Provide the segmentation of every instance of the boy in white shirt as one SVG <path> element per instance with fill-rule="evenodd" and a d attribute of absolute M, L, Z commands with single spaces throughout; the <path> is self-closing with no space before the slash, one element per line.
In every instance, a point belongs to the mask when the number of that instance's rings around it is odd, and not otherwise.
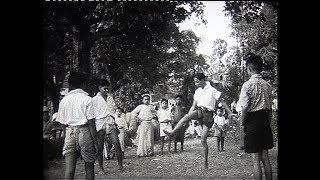
<path fill-rule="evenodd" d="M 111 91 L 111 87 L 110 83 L 106 80 L 101 80 L 99 83 L 99 92 L 92 99 L 92 103 L 94 107 L 94 115 L 96 124 L 96 128 L 98 135 L 99 145 L 99 152 L 101 152 L 98 157 L 98 161 L 100 169 L 102 172 L 106 173 L 103 167 L 103 146 L 106 142 L 107 150 L 107 154 L 109 155 L 111 154 L 110 150 L 112 146 L 110 145 L 114 145 L 114 147 L 118 163 L 119 170 L 123 171 L 123 159 L 120 142 L 118 137 L 119 131 L 116 125 L 115 120 L 115 102 Z"/>
<path fill-rule="evenodd" d="M 95 122 L 91 97 L 83 89 L 86 84 L 87 77 L 85 74 L 78 72 L 72 72 L 69 77 L 68 81 L 71 89 L 73 89 L 60 101 L 57 117 L 57 121 L 67 126 L 66 129 L 66 135 L 64 143 L 63 152 L 64 157 L 65 155 L 65 168 L 66 166 L 65 175 L 65 179 L 73 179 L 75 171 L 77 158 L 77 151 L 80 151 L 82 157 L 85 163 L 86 179 L 90 179 L 93 180 L 95 175 L 94 172 L 94 162 L 96 158 L 98 153 L 98 149 L 97 132 L 95 128 Z"/>
<path fill-rule="evenodd" d="M 212 126 L 214 122 L 213 119 L 213 112 L 215 108 L 216 103 L 220 97 L 221 93 L 213 87 L 211 86 L 210 82 L 206 81 L 204 73 L 197 73 L 194 78 L 195 86 L 199 88 L 195 91 L 193 103 L 189 111 L 178 123 L 175 128 L 171 131 L 164 130 L 165 133 L 169 135 L 174 135 L 181 127 L 182 129 L 183 124 L 191 120 L 192 119 L 196 119 L 203 125 L 203 129 L 201 137 L 201 144 L 203 145 L 204 155 L 204 167 L 208 170 L 208 151 L 207 138 L 209 130 Z M 223 105 L 228 111 L 230 116 L 232 114 L 228 106 L 224 102 Z"/>
<path fill-rule="evenodd" d="M 168 100 L 166 99 L 162 99 L 161 102 L 161 106 L 157 113 L 158 120 L 160 124 L 160 130 L 161 148 L 161 155 L 163 155 L 163 150 L 165 138 L 167 136 L 168 138 L 168 150 L 170 153 L 171 145 L 171 137 L 168 136 L 163 132 L 163 130 L 168 129 L 168 130 L 172 130 L 171 119 L 171 111 L 169 107 L 168 106 Z"/>
<path fill-rule="evenodd" d="M 226 135 L 226 126 L 228 123 L 228 122 L 223 115 L 223 108 L 218 108 L 217 110 L 217 114 L 214 118 L 214 135 L 216 138 L 216 143 L 218 152 L 219 151 L 224 151 L 224 139 Z"/>

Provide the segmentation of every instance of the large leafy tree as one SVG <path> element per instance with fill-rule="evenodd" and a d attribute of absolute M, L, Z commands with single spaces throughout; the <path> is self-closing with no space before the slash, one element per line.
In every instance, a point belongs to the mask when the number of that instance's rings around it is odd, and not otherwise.
<path fill-rule="evenodd" d="M 183 31 L 176 37 L 176 40 L 171 46 L 172 49 L 169 54 L 168 53 L 170 61 L 162 68 L 167 70 L 170 76 L 170 77 L 163 82 L 164 86 L 167 90 L 166 93 L 171 95 L 171 97 L 178 94 L 182 95 L 185 99 L 185 104 L 187 107 L 191 106 L 193 96 L 192 96 L 195 89 L 193 82 L 193 76 L 192 78 L 194 72 L 203 72 L 207 70 L 209 66 L 206 62 L 204 56 L 196 54 L 196 47 L 198 46 L 200 39 L 191 31 Z"/>
<path fill-rule="evenodd" d="M 198 2 L 169 2 L 97 2 L 85 3 L 81 2 L 67 3 L 44 3 L 44 51 L 45 63 L 52 75 L 56 76 L 57 85 L 62 82 L 66 73 L 71 70 L 87 72 L 91 77 L 91 88 L 87 90 L 92 94 L 96 91 L 94 79 L 105 78 L 110 80 L 115 90 L 119 104 L 129 110 L 139 102 L 133 101 L 138 98 L 140 94 L 151 90 L 154 85 L 168 78 L 168 73 L 172 68 L 167 71 L 166 67 L 179 67 L 174 65 L 172 55 L 167 51 L 171 48 L 184 49 L 178 47 L 180 39 L 185 37 L 178 29 L 176 23 L 180 23 L 193 13 L 195 13 L 202 18 L 203 8 L 202 3 Z M 134 102 L 129 105 L 128 102 Z M 44 81 L 48 81 L 49 77 Z"/>
<path fill-rule="evenodd" d="M 265 66 L 263 76 L 275 87 L 277 86 L 277 82 L 278 70 L 277 66 L 278 58 L 278 49 L 277 45 L 278 39 L 277 27 L 278 15 L 277 9 L 278 5 L 275 1 L 266 2 L 250 1 L 233 1 L 231 2 L 226 2 L 225 8 L 226 14 L 231 16 L 233 21 L 232 26 L 234 30 L 233 35 L 239 40 L 242 53 L 241 54 L 241 59 L 245 55 L 251 52 L 261 55 L 263 57 Z"/>

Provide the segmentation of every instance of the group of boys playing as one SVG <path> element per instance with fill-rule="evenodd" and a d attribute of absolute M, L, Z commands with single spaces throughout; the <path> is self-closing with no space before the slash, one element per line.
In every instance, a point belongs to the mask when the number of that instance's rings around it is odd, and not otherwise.
<path fill-rule="evenodd" d="M 97 101 L 90 97 L 83 89 L 85 89 L 86 76 L 83 73 L 75 72 L 69 76 L 69 83 L 71 91 L 64 97 L 60 103 L 57 117 L 57 121 L 66 125 L 66 135 L 63 150 L 63 155 L 65 156 L 66 166 L 65 179 L 73 179 L 76 165 L 77 152 L 80 152 L 85 163 L 86 179 L 94 179 L 94 163 L 97 158 L 102 156 L 103 142 L 103 137 L 110 139 L 116 148 L 120 148 L 119 142 L 112 112 L 114 107 L 114 101 L 108 99 L 110 91 L 110 85 L 107 83 L 99 85 L 100 94 L 97 94 Z M 260 73 L 262 69 L 262 58 L 256 55 L 250 55 L 247 60 L 246 64 L 248 74 L 252 76 L 248 81 L 243 84 L 239 99 L 242 107 L 241 116 L 241 121 L 244 128 L 244 149 L 246 153 L 253 153 L 254 171 L 255 178 L 262 179 L 260 162 L 263 163 L 267 180 L 272 178 L 272 173 L 267 150 L 273 148 L 273 141 L 270 126 L 269 114 L 271 107 L 271 100 L 269 92 L 270 86 L 267 82 L 262 79 Z M 221 101 L 221 93 L 207 81 L 203 73 L 197 73 L 194 77 L 194 82 L 197 88 L 193 98 L 193 103 L 187 114 L 180 119 L 172 130 L 164 128 L 163 132 L 169 136 L 175 135 L 188 122 L 192 119 L 197 119 L 203 127 L 203 132 L 201 136 L 201 143 L 203 147 L 204 161 L 204 167 L 208 170 L 208 151 L 207 138 L 209 130 L 214 125 L 213 114 L 217 102 Z M 222 100 L 222 104 L 230 116 L 232 115 L 230 109 Z M 119 153 L 118 158 L 119 168 L 122 169 L 122 155 Z M 105 123 L 99 123 L 99 120 L 103 121 Z M 98 105 L 101 109 L 97 109 Z M 99 165 L 101 160 L 99 159 Z"/>

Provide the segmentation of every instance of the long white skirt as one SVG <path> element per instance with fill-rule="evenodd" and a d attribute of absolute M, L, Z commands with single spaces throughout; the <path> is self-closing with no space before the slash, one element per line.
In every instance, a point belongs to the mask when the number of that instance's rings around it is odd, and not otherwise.
<path fill-rule="evenodd" d="M 153 126 L 151 121 L 142 121 L 138 128 L 137 133 L 137 155 L 140 156 L 146 156 L 153 155 L 154 153 L 154 131 Z"/>

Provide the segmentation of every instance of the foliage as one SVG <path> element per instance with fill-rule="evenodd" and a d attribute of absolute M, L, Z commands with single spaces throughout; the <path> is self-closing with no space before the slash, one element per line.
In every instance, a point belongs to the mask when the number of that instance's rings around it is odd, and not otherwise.
<path fill-rule="evenodd" d="M 217 61 L 220 61 L 223 56 L 227 53 L 227 42 L 225 40 L 221 39 L 216 39 L 213 43 L 213 52 L 211 56 L 211 62 L 212 64 Z"/>
<path fill-rule="evenodd" d="M 201 58 L 195 55 L 195 49 L 188 44 L 196 44 L 198 40 L 195 35 L 189 32 L 180 32 L 176 23 L 180 23 L 194 13 L 205 22 L 203 18 L 203 6 L 201 2 L 189 2 L 167 2 L 108 2 L 90 3 L 90 7 L 82 3 L 73 4 L 45 3 L 44 10 L 44 23 L 45 61 L 53 75 L 57 76 L 57 82 L 62 82 L 66 73 L 71 70 L 81 71 L 83 70 L 89 73 L 91 79 L 95 79 L 104 78 L 110 80 L 115 91 L 117 104 L 128 111 L 138 104 L 139 95 L 143 93 L 149 92 L 160 82 L 167 81 L 171 72 L 183 72 L 195 65 L 200 63 Z M 89 87 L 90 94 L 94 94 L 94 89 L 95 85 L 92 81 Z M 174 49 L 174 52 L 170 52 L 169 49 Z M 180 65 L 186 63 L 186 65 Z"/>
<path fill-rule="evenodd" d="M 234 30 L 233 35 L 238 39 L 240 43 L 241 53 L 241 58 L 245 55 L 251 52 L 261 55 L 264 60 L 264 64 L 265 66 L 264 71 L 262 74 L 267 81 L 274 87 L 277 87 L 278 68 L 277 64 L 278 60 L 277 41 L 278 43 L 277 22 L 277 2 L 261 2 L 251 1 L 243 2 L 235 1 L 233 2 L 226 2 L 225 10 L 227 14 L 231 16 L 233 21 L 232 27 Z"/>
<path fill-rule="evenodd" d="M 268 6 L 272 7 L 272 11 L 276 11 L 278 7 L 278 5 L 277 1 L 226 1 L 225 4 L 225 11 L 226 15 L 231 16 L 234 23 L 239 23 L 239 22 L 244 20 L 248 23 L 252 23 L 254 20 L 259 19 L 263 20 L 267 19 L 266 16 L 265 12 L 261 11 L 264 5 L 268 5 Z"/>

